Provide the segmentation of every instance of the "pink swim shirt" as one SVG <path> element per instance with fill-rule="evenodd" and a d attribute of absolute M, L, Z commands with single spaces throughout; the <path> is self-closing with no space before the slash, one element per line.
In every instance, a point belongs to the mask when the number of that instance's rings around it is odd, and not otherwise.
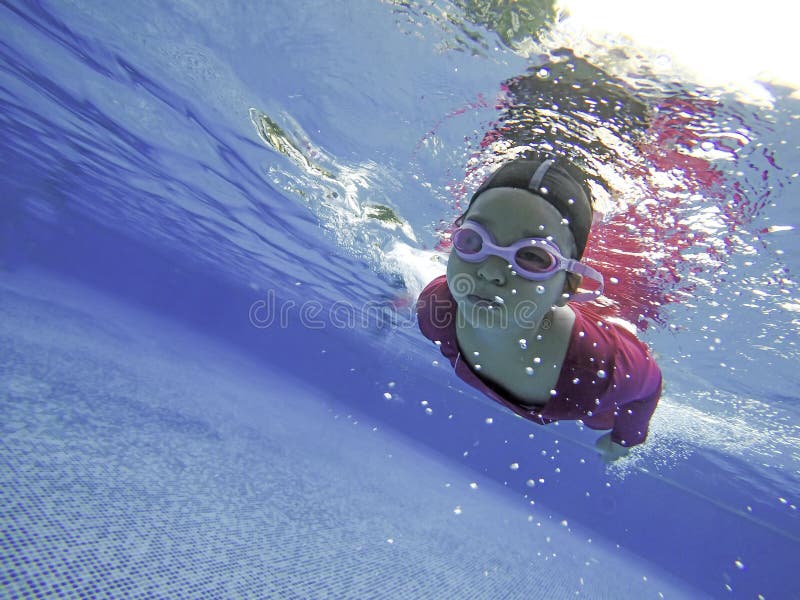
<path fill-rule="evenodd" d="M 643 443 L 647 436 L 649 422 L 660 398 L 662 383 L 661 372 L 650 354 L 648 347 L 623 327 L 603 321 L 592 307 L 576 303 L 570 304 L 575 316 L 570 342 L 554 392 L 544 406 L 527 406 L 497 384 L 483 380 L 461 356 L 456 337 L 457 304 L 449 290 L 445 276 L 440 276 L 427 285 L 419 297 L 416 309 L 420 329 L 427 338 L 440 345 L 441 354 L 448 358 L 456 373 L 462 380 L 520 416 L 540 424 L 546 424 L 560 420 L 581 420 L 589 429 L 612 430 L 612 441 L 627 447 Z"/>

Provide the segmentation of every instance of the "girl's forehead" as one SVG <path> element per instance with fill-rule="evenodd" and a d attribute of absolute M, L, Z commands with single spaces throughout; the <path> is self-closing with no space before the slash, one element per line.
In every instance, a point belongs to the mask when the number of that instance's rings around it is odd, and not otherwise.
<path fill-rule="evenodd" d="M 499 243 L 508 244 L 525 237 L 544 237 L 551 236 L 558 241 L 567 241 L 564 236 L 572 237 L 567 225 L 562 223 L 562 216 L 554 206 L 541 197 L 528 191 L 515 188 L 492 188 L 477 196 L 466 215 L 466 220 L 475 220 L 490 231 Z"/>

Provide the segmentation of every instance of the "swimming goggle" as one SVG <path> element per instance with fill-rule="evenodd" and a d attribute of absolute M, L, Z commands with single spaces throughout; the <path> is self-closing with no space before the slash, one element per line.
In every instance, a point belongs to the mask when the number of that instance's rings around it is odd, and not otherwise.
<path fill-rule="evenodd" d="M 508 246 L 498 246 L 490 233 L 479 224 L 473 221 L 465 221 L 452 235 L 452 242 L 458 256 L 464 261 L 473 263 L 480 262 L 492 255 L 505 259 L 517 274 L 528 280 L 541 281 L 549 278 L 558 271 L 563 270 L 581 275 L 597 282 L 599 287 L 593 292 L 573 294 L 570 300 L 581 301 L 592 300 L 602 295 L 604 284 L 602 274 L 577 260 L 565 258 L 555 243 L 543 238 L 524 238 Z"/>

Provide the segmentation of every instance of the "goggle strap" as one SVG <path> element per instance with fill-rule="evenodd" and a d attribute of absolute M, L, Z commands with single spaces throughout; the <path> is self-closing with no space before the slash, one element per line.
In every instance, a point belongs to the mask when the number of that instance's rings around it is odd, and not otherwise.
<path fill-rule="evenodd" d="M 567 266 L 567 270 L 574 273 L 594 278 L 602 282 L 603 278 L 602 274 L 587 264 L 574 260 L 569 260 Z"/>
<path fill-rule="evenodd" d="M 555 162 L 551 159 L 547 159 L 538 166 L 529 182 L 528 187 L 531 191 L 536 192 L 540 190 L 542 181 L 548 170 Z"/>
<path fill-rule="evenodd" d="M 568 266 L 569 271 L 589 278 L 597 282 L 598 286 L 597 291 L 573 294 L 570 298 L 571 301 L 582 302 L 595 300 L 603 294 L 604 286 L 604 279 L 602 274 L 595 269 L 583 263 L 572 260 Z"/>
<path fill-rule="evenodd" d="M 594 301 L 602 295 L 594 292 L 583 292 L 581 293 L 574 294 L 569 297 L 569 301 L 574 302 L 587 302 Z"/>

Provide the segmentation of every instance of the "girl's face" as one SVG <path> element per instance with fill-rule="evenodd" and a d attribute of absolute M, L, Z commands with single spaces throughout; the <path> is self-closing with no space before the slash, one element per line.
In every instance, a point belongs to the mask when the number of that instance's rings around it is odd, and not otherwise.
<path fill-rule="evenodd" d="M 537 329 L 553 306 L 565 304 L 566 300 L 563 296 L 567 279 L 566 271 L 558 271 L 546 280 L 533 281 L 516 274 L 505 259 L 493 255 L 478 263 L 465 262 L 452 250 L 447 267 L 448 286 L 458 304 L 459 314 L 474 327 L 506 327 L 528 329 Z M 507 246 L 523 238 L 549 238 L 560 248 L 564 256 L 573 257 L 575 253 L 575 243 L 571 231 L 556 208 L 538 195 L 516 188 L 492 188 L 478 195 L 463 220 L 477 222 L 491 234 L 498 245 Z"/>

